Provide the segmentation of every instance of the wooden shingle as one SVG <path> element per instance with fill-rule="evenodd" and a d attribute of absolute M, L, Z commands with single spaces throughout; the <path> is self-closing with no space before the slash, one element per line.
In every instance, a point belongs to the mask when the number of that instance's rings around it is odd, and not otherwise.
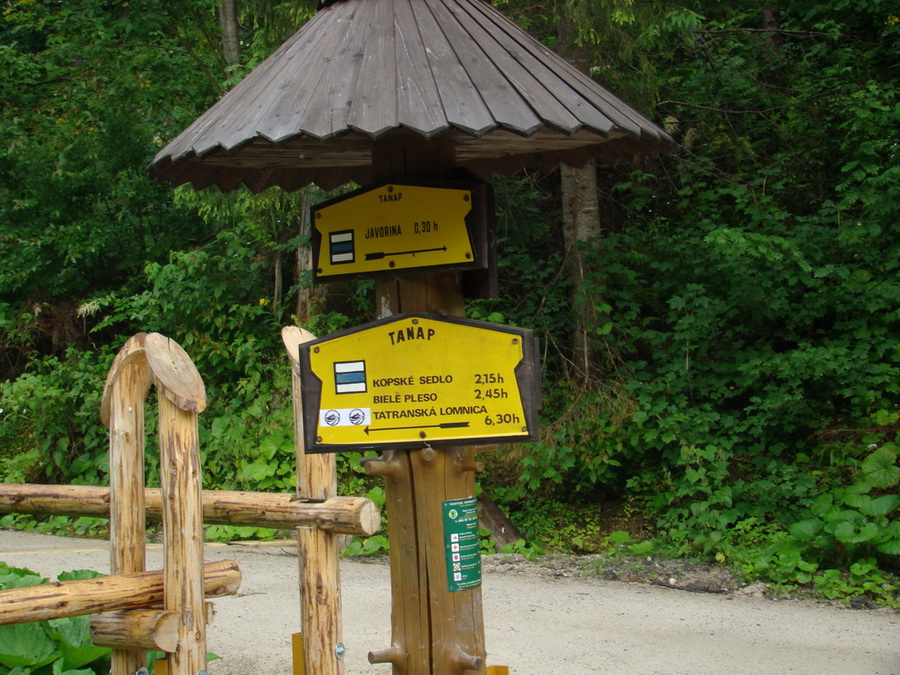
<path fill-rule="evenodd" d="M 371 148 L 378 140 L 408 134 L 424 138 L 449 138 L 456 149 L 457 164 L 479 175 L 516 172 L 524 168 L 551 169 L 560 161 L 578 165 L 593 157 L 609 164 L 668 150 L 673 142 L 659 127 L 528 35 L 483 0 L 339 0 L 321 10 L 273 54 L 169 144 L 153 159 L 151 174 L 178 184 L 191 181 L 197 189 L 216 184 L 226 191 L 243 183 L 256 192 L 277 184 L 291 191 L 313 182 L 327 189 L 352 181 L 363 184 L 371 180 Z"/>

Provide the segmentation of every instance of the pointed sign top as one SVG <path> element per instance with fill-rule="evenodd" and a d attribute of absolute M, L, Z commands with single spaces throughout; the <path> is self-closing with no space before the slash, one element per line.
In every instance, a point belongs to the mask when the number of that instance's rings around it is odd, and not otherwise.
<path fill-rule="evenodd" d="M 327 189 L 352 181 L 362 184 L 371 182 L 371 149 L 376 140 L 405 135 L 427 138 L 449 138 L 455 147 L 458 165 L 484 177 L 494 171 L 511 174 L 525 167 L 548 169 L 557 163 L 582 164 L 593 156 L 610 163 L 667 150 L 673 141 L 659 127 L 538 42 L 482 0 L 341 0 L 325 7 L 272 55 L 168 145 L 155 157 L 150 170 L 156 177 L 201 188 L 215 184 L 227 191 L 243 183 L 256 192 L 277 184 L 289 191 L 313 182 Z"/>

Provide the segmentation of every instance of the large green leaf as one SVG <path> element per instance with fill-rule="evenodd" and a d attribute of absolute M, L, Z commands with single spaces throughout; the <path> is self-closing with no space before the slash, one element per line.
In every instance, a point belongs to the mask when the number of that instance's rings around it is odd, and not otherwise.
<path fill-rule="evenodd" d="M 879 544 L 875 547 L 877 551 L 884 554 L 896 556 L 900 556 L 900 539 L 895 539 Z"/>
<path fill-rule="evenodd" d="M 892 494 L 893 495 L 885 495 L 872 499 L 867 503 L 860 506 L 860 511 L 866 515 L 873 517 L 885 516 L 900 505 L 900 496 Z"/>
<path fill-rule="evenodd" d="M 44 623 L 28 623 L 4 626 L 0 626 L 0 663 L 10 667 L 20 666 L 33 668 L 37 668 L 48 664 L 59 657 L 60 653 L 55 642 L 49 638 L 46 632 Z"/>
<path fill-rule="evenodd" d="M 59 642 L 59 649 L 62 653 L 65 667 L 69 669 L 76 669 L 100 658 L 109 652 L 109 648 L 96 646 L 91 642 L 89 630 L 90 616 L 85 615 L 70 618 L 53 620 L 49 621 L 48 635 Z"/>
<path fill-rule="evenodd" d="M 890 447 L 881 447 L 874 451 L 861 464 L 861 477 L 867 482 L 878 488 L 885 488 L 892 487 L 900 483 L 900 467 L 896 466 L 897 455 Z"/>
<path fill-rule="evenodd" d="M 900 520 L 892 520 L 882 531 L 881 541 L 875 546 L 876 550 L 883 554 L 900 556 Z"/>
<path fill-rule="evenodd" d="M 102 671 L 98 668 L 92 669 L 71 669 L 66 666 L 62 660 L 53 663 L 53 675 L 96 675 L 98 672 L 105 672 L 109 670 L 108 668 Z"/>
<path fill-rule="evenodd" d="M 808 542 L 813 540 L 821 531 L 823 527 L 823 522 L 817 518 L 800 521 L 791 525 L 789 529 L 790 534 L 795 538 L 801 541 Z"/>
<path fill-rule="evenodd" d="M 839 523 L 835 528 L 834 533 L 835 538 L 842 543 L 851 544 L 860 544 L 870 541 L 878 536 L 880 532 L 879 528 L 876 524 L 866 521 L 861 524 L 857 524 L 847 521 Z"/>
<path fill-rule="evenodd" d="M 64 581 L 81 580 L 99 578 L 107 575 L 91 570 L 79 569 L 81 570 L 76 570 L 60 573 L 58 577 L 58 581 Z"/>
<path fill-rule="evenodd" d="M 10 589 L 19 588 L 37 585 L 47 582 L 47 579 L 28 569 L 12 567 L 2 564 L 0 567 L 0 589 Z"/>

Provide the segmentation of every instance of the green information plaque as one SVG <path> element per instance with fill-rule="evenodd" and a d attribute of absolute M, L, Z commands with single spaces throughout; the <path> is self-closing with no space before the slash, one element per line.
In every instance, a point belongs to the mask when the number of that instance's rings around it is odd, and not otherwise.
<path fill-rule="evenodd" d="M 448 590 L 452 592 L 479 587 L 481 583 L 480 545 L 476 497 L 442 502 L 448 586 Z"/>

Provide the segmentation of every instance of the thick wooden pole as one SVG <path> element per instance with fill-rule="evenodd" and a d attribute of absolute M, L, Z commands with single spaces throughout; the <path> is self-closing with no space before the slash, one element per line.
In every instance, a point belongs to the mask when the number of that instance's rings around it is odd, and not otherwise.
<path fill-rule="evenodd" d="M 196 675 L 206 668 L 206 630 L 204 596 L 202 587 L 203 547 L 201 484 L 202 469 L 199 456 L 198 413 L 205 409 L 206 401 L 202 379 L 188 356 L 178 344 L 158 334 L 151 334 L 146 337 L 147 358 L 158 391 L 161 493 L 163 514 L 165 573 L 165 608 L 179 615 L 177 652 L 167 654 L 168 672 L 172 675 Z"/>
<path fill-rule="evenodd" d="M 369 499 L 357 497 L 332 497 L 322 502 L 299 501 L 294 494 L 286 494 L 204 490 L 201 494 L 204 523 L 241 525 L 279 529 L 293 529 L 299 526 L 314 527 L 342 534 L 369 536 L 377 532 L 380 527 L 380 514 L 376 505 Z M 110 517 L 110 488 L 97 486 L 23 484 L 0 483 L 0 512 L 9 512 L 37 514 Z M 161 491 L 155 488 L 145 488 L 143 493 L 147 520 L 159 520 L 163 517 Z"/>
<path fill-rule="evenodd" d="M 449 592 L 446 565 L 443 516 L 443 502 L 474 497 L 473 448 L 427 449 L 384 452 L 381 460 L 366 463 L 367 473 L 385 476 L 389 538 L 391 543 L 392 611 L 392 646 L 369 653 L 370 662 L 391 662 L 394 674 L 445 675 L 470 672 L 485 674 L 485 646 L 480 587 Z M 401 313 L 426 312 L 449 316 L 465 316 L 465 305 L 458 273 L 448 272 L 406 275 L 376 283 L 376 309 L 381 317 Z M 376 143 L 373 150 L 373 169 L 377 181 L 407 177 L 424 178 L 447 178 L 456 166 L 453 143 L 448 140 L 428 140 L 414 137 Z"/>
<path fill-rule="evenodd" d="M 162 496 L 163 500 L 165 541 L 165 607 L 181 616 L 178 628 L 178 650 L 166 657 L 171 675 L 195 675 L 206 668 L 206 632 L 202 586 L 197 582 L 202 578 L 203 556 L 202 508 L 201 503 L 199 445 L 196 414 L 181 409 L 161 393 L 159 400 L 159 422 Z"/>
<path fill-rule="evenodd" d="M 62 582 L 53 582 L 37 586 L 0 591 L 0 625 L 24 623 L 118 610 L 144 608 L 162 603 L 164 598 L 164 576 L 162 571 L 148 571 L 134 574 L 109 576 L 92 579 Z M 236 593 L 241 581 L 241 573 L 236 562 L 230 561 L 221 561 L 205 565 L 202 574 L 202 586 L 205 596 L 231 595 Z"/>
<path fill-rule="evenodd" d="M 109 452 L 110 474 L 109 502 L 111 555 L 110 571 L 112 575 L 143 572 L 146 568 L 145 561 L 144 442 L 144 402 L 150 383 L 150 374 L 144 351 L 145 334 L 139 334 L 128 341 L 119 352 L 110 370 L 109 389 Z M 143 650 L 131 648 L 115 648 L 111 655 L 111 673 L 133 673 L 147 664 L 146 655 Z"/>
<path fill-rule="evenodd" d="M 342 606 L 339 567 L 339 544 L 335 533 L 318 527 L 299 527 L 297 531 L 298 545 L 303 673 L 307 675 L 344 675 L 343 653 Z M 302 501 L 307 500 L 318 501 L 335 499 L 337 494 L 336 457 L 332 454 L 309 454 L 305 453 L 303 419 L 299 370 L 299 346 L 316 338 L 311 333 L 296 327 L 284 327 L 282 337 L 291 362 L 297 471 L 297 498 Z M 300 669 L 295 663 L 295 673 Z"/>

